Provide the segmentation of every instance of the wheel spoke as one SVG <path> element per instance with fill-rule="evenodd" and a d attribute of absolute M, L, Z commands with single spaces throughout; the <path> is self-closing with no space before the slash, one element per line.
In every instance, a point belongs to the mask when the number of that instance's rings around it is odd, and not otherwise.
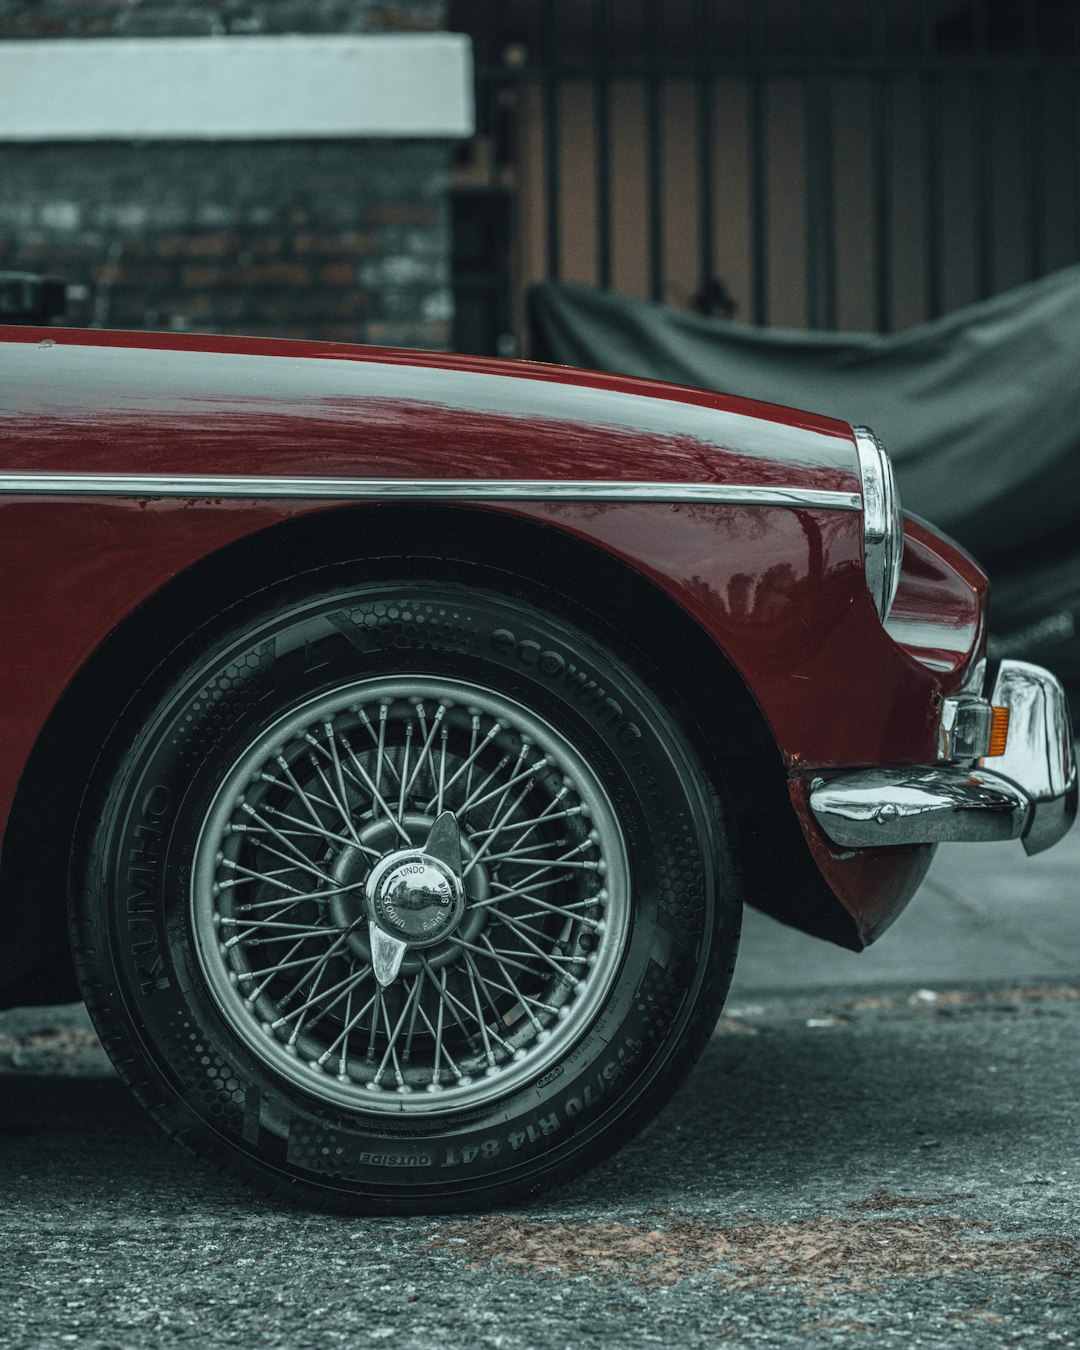
<path fill-rule="evenodd" d="M 479 862 L 491 846 L 495 839 L 508 822 L 524 798 L 532 789 L 532 781 L 526 783 L 510 807 L 506 808 L 501 821 L 487 828 L 485 841 L 473 855 L 466 866 L 463 875 L 467 875 Z"/>
<path fill-rule="evenodd" d="M 485 1001 L 488 1005 L 494 1018 L 496 1024 L 503 1020 L 503 1012 L 496 1001 L 492 996 L 490 986 L 507 991 L 496 982 L 491 980 L 478 967 L 472 954 L 465 952 L 466 968 L 470 972 L 470 977 L 474 976 Z"/>
<path fill-rule="evenodd" d="M 338 1081 L 347 1081 L 348 1031 L 344 1035 L 344 1043 L 338 1065 Z M 347 995 L 346 1007 L 344 1016 L 347 1028 L 351 1023 L 353 998 L 355 990 L 350 988 Z M 325 1065 L 333 1050 L 329 1049 L 316 1060 L 316 1064 Z"/>
<path fill-rule="evenodd" d="M 230 935 L 224 945 L 229 947 L 247 939 L 248 935 L 263 929 L 278 930 L 285 934 L 296 933 L 327 935 L 335 931 L 320 924 L 304 924 L 270 920 L 253 920 L 239 919 L 223 916 L 220 920 L 221 927 L 247 925 L 242 933 Z"/>
<path fill-rule="evenodd" d="M 547 758 L 541 758 L 526 770 L 513 776 L 501 787 L 468 800 L 461 810 L 475 810 L 497 794 L 500 798 L 500 803 L 504 803 L 509 790 L 520 782 L 533 779 L 549 765 Z M 492 824 L 500 816 L 498 804 L 492 814 Z M 500 767 L 509 762 L 508 758 L 500 762 Z M 482 791 L 486 783 L 476 790 Z"/>
<path fill-rule="evenodd" d="M 475 713 L 471 719 L 471 732 L 469 752 L 466 757 L 451 776 L 444 784 L 444 791 L 448 791 L 463 774 L 470 774 L 477 757 L 481 755 L 501 729 L 501 725 L 496 721 L 482 740 L 477 741 L 481 718 Z M 436 803 L 433 798 L 426 805 L 425 810 L 430 811 Z M 464 793 L 467 797 L 469 790 L 467 785 Z"/>
<path fill-rule="evenodd" d="M 417 705 L 417 714 L 420 725 L 423 741 L 414 770 L 404 790 L 406 800 L 426 760 L 434 786 L 434 767 L 431 760 L 431 744 L 441 724 L 445 711 L 444 705 L 440 704 L 433 719 L 430 732 L 427 728 L 423 704 Z"/>
<path fill-rule="evenodd" d="M 565 735 L 499 692 L 445 676 L 369 676 L 311 699 L 262 733 L 232 766 L 201 834 L 195 863 L 199 956 L 216 998 L 250 1049 L 297 1089 L 339 1110 L 409 1113 L 466 1109 L 524 1088 L 552 1069 L 595 1016 L 617 972 L 630 895 L 619 823 L 593 770 Z M 588 932 L 588 957 L 576 939 Z"/>
<path fill-rule="evenodd" d="M 300 1036 L 307 1011 L 318 1003 L 318 989 L 328 967 L 324 964 L 318 968 L 314 976 L 314 988 L 312 996 L 300 1010 L 300 1015 L 296 1024 L 292 1029 L 287 1043 L 293 1047 Z M 277 1023 L 271 1023 L 271 1027 L 278 1027 L 290 1017 L 280 1018 Z"/>
<path fill-rule="evenodd" d="M 321 955 L 318 969 L 324 969 L 332 959 L 338 956 L 343 952 L 347 938 L 352 930 L 346 929 L 338 934 L 335 939 Z M 315 971 L 311 971 L 306 975 L 280 1001 L 282 1007 L 286 1006 L 299 991 L 310 979 Z M 328 931 L 324 929 L 324 933 Z"/>
<path fill-rule="evenodd" d="M 242 973 L 237 977 L 243 982 L 265 977 L 264 983 L 256 993 L 256 998 L 271 980 L 276 975 L 286 970 L 309 965 L 320 959 L 321 954 L 294 958 L 293 954 L 307 939 L 302 937 L 294 945 L 284 960 L 268 967 L 261 967 L 256 971 Z M 252 999 L 252 995 L 248 995 L 248 999 Z"/>
<path fill-rule="evenodd" d="M 409 769 L 409 763 L 413 732 L 413 726 L 411 720 L 406 727 L 402 764 L 400 775 L 400 786 L 397 819 L 400 825 L 404 817 L 408 786 L 406 779 Z"/>
<path fill-rule="evenodd" d="M 554 914 L 564 918 L 571 917 L 576 922 L 595 929 L 599 924 L 599 920 L 573 912 L 574 907 L 592 902 L 586 901 L 579 901 L 560 906 L 543 901 L 535 897 L 529 897 L 529 904 L 540 907 L 515 916 L 522 920 L 534 917 L 542 917 L 546 914 Z M 492 908 L 512 896 L 502 895 L 475 904 L 474 908 Z"/>
<path fill-rule="evenodd" d="M 488 854 L 487 863 L 492 866 L 502 862 L 513 862 L 523 864 L 530 864 L 538 861 L 533 855 L 540 851 L 549 850 L 551 846 L 548 842 L 540 842 L 523 848 L 502 853 Z M 558 846 L 562 846 L 562 842 Z"/>
<path fill-rule="evenodd" d="M 402 1053 L 402 1060 L 408 1064 L 411 1058 L 412 1046 L 420 1000 L 420 995 L 418 991 L 423 985 L 422 971 L 414 977 L 413 991 L 416 995 L 413 1002 L 413 1008 L 406 1036 L 405 1044 Z"/>
<path fill-rule="evenodd" d="M 532 741 L 527 737 L 523 737 L 518 757 L 511 771 L 510 779 L 504 784 L 502 793 L 492 810 L 491 819 L 497 818 L 502 810 L 510 790 L 513 785 L 519 778 L 523 765 L 532 749 Z M 470 804 L 474 808 L 480 802 L 475 802 Z"/>
<path fill-rule="evenodd" d="M 537 1030 L 541 1029 L 541 1024 L 532 1011 L 530 1005 L 537 1007 L 551 1013 L 557 1013 L 557 1007 L 522 992 L 515 981 L 511 972 L 503 960 L 497 953 L 486 934 L 481 934 L 481 940 L 488 950 L 489 957 L 499 968 L 500 972 L 509 985 L 509 990 L 518 1000 L 524 1013 L 530 1018 Z"/>
<path fill-rule="evenodd" d="M 302 827 L 305 832 L 315 834 L 341 847 L 356 848 L 371 858 L 379 858 L 379 851 L 360 842 L 358 837 L 350 838 L 329 830 L 319 825 L 306 825 L 298 818 L 278 808 L 264 804 L 261 809 L 263 813 L 270 814 Z"/>
<path fill-rule="evenodd" d="M 563 956 L 556 956 L 552 953 L 545 950 L 531 939 L 521 925 L 504 914 L 499 917 L 503 924 L 511 929 L 525 945 L 532 949 L 536 956 L 550 966 L 559 976 L 567 976 L 570 972 L 562 967 L 559 962 L 572 966 L 581 964 L 580 960 Z"/>
<path fill-rule="evenodd" d="M 497 881 L 492 881 L 492 889 L 499 892 L 492 899 L 497 902 L 501 900 L 520 897 L 534 897 L 536 892 L 545 890 L 559 884 L 566 879 L 557 877 L 544 881 L 535 882 L 530 886 L 510 886 Z M 483 907 L 488 901 L 480 901 L 476 907 Z"/>
<path fill-rule="evenodd" d="M 293 899 L 283 898 L 276 898 L 270 901 L 241 904 L 235 907 L 234 915 L 246 915 L 258 912 L 258 919 L 265 917 L 270 920 L 278 920 L 287 916 L 298 907 L 308 903 L 308 897 L 302 896 Z M 325 901 L 317 899 L 316 904 L 325 905 Z M 268 909 L 272 911 L 264 916 L 261 912 Z M 292 918 L 297 917 L 293 913 Z"/>
<path fill-rule="evenodd" d="M 254 834 L 255 845 L 261 848 L 286 862 L 292 862 L 293 866 L 310 873 L 324 882 L 332 883 L 332 878 L 312 863 L 302 850 L 273 826 L 262 818 L 256 810 L 247 803 L 242 803 L 241 808 L 256 824 L 281 842 L 291 852 L 283 853 Z"/>
<path fill-rule="evenodd" d="M 308 733 L 305 738 L 311 748 L 308 757 L 308 762 L 325 790 L 336 816 L 340 819 L 347 829 L 351 829 L 351 813 L 348 803 L 347 793 L 339 797 L 336 789 L 331 783 L 318 758 L 320 754 L 331 760 L 331 767 L 333 767 L 333 758 L 327 748 L 322 745 L 312 733 Z"/>
<path fill-rule="evenodd" d="M 348 1048 L 348 1041 L 352 1031 L 372 1008 L 379 996 L 378 989 L 355 1015 L 351 1014 L 352 1000 L 359 981 L 349 988 L 344 1027 L 316 1062 L 324 1064 L 331 1058 L 338 1045 L 344 1042 L 344 1046 L 340 1060 L 339 1073 L 343 1072 L 343 1066 L 347 1064 Z"/>
<path fill-rule="evenodd" d="M 537 817 L 523 821 L 513 822 L 514 828 L 531 827 L 526 833 L 531 833 L 532 829 L 541 824 L 545 824 L 560 819 L 580 815 L 582 810 L 581 806 L 574 806 L 555 813 L 549 807 Z M 470 832 L 473 839 L 483 838 L 498 831 L 489 828 Z M 561 789 L 556 795 L 551 804 L 552 807 L 559 801 L 564 800 L 567 794 L 567 789 Z"/>
<path fill-rule="evenodd" d="M 466 953 L 466 968 L 475 1007 L 475 1016 L 480 1028 L 486 1058 L 490 1067 L 495 1068 L 496 1060 L 492 1047 L 485 1018 L 481 1008 L 477 982 L 473 965 L 468 953 Z"/>
<path fill-rule="evenodd" d="M 385 1069 L 388 1058 L 392 1058 L 396 1079 L 399 1086 L 404 1084 L 404 1077 L 396 1049 L 396 1043 L 411 1007 L 417 996 L 418 982 L 413 986 L 392 1033 L 390 1031 L 388 1014 L 384 1002 L 383 1007 L 383 1015 L 388 1035 L 388 1044 L 372 1082 L 377 1085 Z"/>
<path fill-rule="evenodd" d="M 358 715 L 368 730 L 375 745 L 376 751 L 375 783 L 377 788 L 381 788 L 382 774 L 384 767 L 388 768 L 397 776 L 397 770 L 392 760 L 385 751 L 385 738 L 389 707 L 383 702 L 380 706 L 379 723 L 379 730 L 377 736 L 364 709 L 357 709 Z"/>
<path fill-rule="evenodd" d="M 331 896 L 346 894 L 362 888 L 366 882 L 360 881 L 354 883 L 331 885 L 328 889 L 308 892 L 301 891 L 296 888 L 284 886 L 297 901 L 322 901 Z M 270 875 L 250 871 L 250 875 L 241 879 L 264 881 L 274 884 Z M 247 871 L 227 859 L 223 859 L 221 865 Z M 225 883 L 218 883 L 218 885 L 224 887 Z"/>
<path fill-rule="evenodd" d="M 445 778 L 448 743 L 448 733 L 444 725 L 440 737 L 440 758 L 438 776 L 437 794 L 434 807 L 437 815 L 443 814 L 445 798 Z"/>
<path fill-rule="evenodd" d="M 312 817 L 313 822 L 318 826 L 322 826 L 323 822 L 315 809 L 312 799 L 297 780 L 288 761 L 282 753 L 275 757 L 275 761 L 285 776 L 290 786 L 305 808 Z M 277 780 L 264 773 L 261 777 L 266 781 L 280 787 L 284 787 Z"/>
<path fill-rule="evenodd" d="M 496 954 L 506 961 L 509 965 L 535 978 L 537 974 L 536 969 L 519 959 L 524 954 L 506 952 L 489 945 L 489 951 L 475 945 L 464 939 L 456 936 L 450 940 L 457 946 L 468 952 L 483 955 Z"/>
<path fill-rule="evenodd" d="M 278 942 L 294 940 L 290 933 L 281 933 L 271 937 L 249 938 L 245 936 L 243 940 L 244 944 L 243 949 L 246 953 L 247 949 L 269 945 Z M 323 936 L 334 930 L 329 930 L 324 927 L 320 927 L 311 930 L 310 936 Z M 231 944 L 227 941 L 224 945 L 227 950 L 231 950 Z"/>
<path fill-rule="evenodd" d="M 487 786 L 510 762 L 510 756 L 504 754 L 488 772 L 482 781 L 476 787 L 471 789 L 457 809 L 460 815 L 465 815 L 473 809 L 477 795 L 482 793 Z"/>
<path fill-rule="evenodd" d="M 272 1029 L 276 1029 L 295 1018 L 304 1014 L 311 1008 L 322 1002 L 319 1018 L 325 1017 L 346 994 L 348 990 L 358 987 L 371 972 L 371 967 L 366 965 L 358 971 L 353 969 L 334 985 L 319 992 L 313 991 L 306 1002 L 271 1023 Z M 324 960 L 317 971 L 310 971 L 305 975 L 304 980 L 316 979 L 316 989 L 330 963 Z M 325 1002 L 332 995 L 338 995 L 329 1002 Z"/>
<path fill-rule="evenodd" d="M 232 859 L 224 857 L 220 865 L 241 874 L 237 879 L 222 881 L 217 883 L 222 889 L 253 881 L 265 883 L 286 891 L 297 897 L 303 897 L 305 893 L 297 888 L 279 880 L 278 877 L 296 869 L 294 865 L 268 873 L 246 867 Z"/>
<path fill-rule="evenodd" d="M 372 1008 L 372 1015 L 368 1038 L 367 1058 L 370 1062 L 374 1062 L 375 1056 L 375 1048 L 380 1012 L 382 1008 L 384 991 L 382 985 L 377 982 Z"/>
<path fill-rule="evenodd" d="M 443 1046 L 444 1018 L 444 1002 L 441 996 L 439 985 L 435 981 L 429 970 L 422 970 L 422 974 L 434 984 L 438 998 L 436 1026 L 433 1026 L 419 999 L 417 1005 L 419 1014 L 434 1042 L 433 1063 L 429 1087 L 434 1089 L 441 1085 L 441 1062 L 444 1057 L 452 1074 L 459 1082 L 463 1077 L 462 1072 L 448 1050 Z M 445 981 L 445 970 L 442 975 Z"/>
<path fill-rule="evenodd" d="M 449 989 L 445 970 L 442 984 L 436 982 L 436 988 L 445 1007 L 457 1024 L 463 1036 L 470 1042 L 474 1040 L 474 1033 L 469 1031 L 457 1010 L 458 1006 L 471 1016 L 466 1005 L 462 1004 Z M 424 969 L 430 974 L 431 970 L 429 963 L 421 952 L 420 960 Z"/>
<path fill-rule="evenodd" d="M 530 935 L 535 939 L 550 941 L 550 935 L 527 924 L 521 916 L 511 915 L 493 905 L 488 912 L 503 923 Z M 574 916 L 562 914 L 565 926 L 574 922 Z"/>
<path fill-rule="evenodd" d="M 533 870 L 521 879 L 521 884 L 526 884 L 546 871 L 554 869 L 581 870 L 597 870 L 599 862 L 593 859 L 579 859 L 573 856 L 595 847 L 593 839 L 586 839 L 559 856 L 545 861 L 538 858 L 533 858 L 517 864 L 521 867 L 533 867 Z"/>
<path fill-rule="evenodd" d="M 370 777 L 349 743 L 345 742 L 347 753 L 355 770 L 361 777 L 367 790 L 371 793 L 373 800 L 382 810 L 384 816 L 392 823 L 408 847 L 411 845 L 411 839 L 399 820 L 390 809 L 376 784 Z"/>
<path fill-rule="evenodd" d="M 353 843 L 359 844 L 360 840 L 352 818 L 352 813 L 348 807 L 348 793 L 345 786 L 337 741 L 332 721 L 328 717 L 324 723 L 324 728 L 335 774 L 335 779 L 343 808 L 343 820 Z"/>

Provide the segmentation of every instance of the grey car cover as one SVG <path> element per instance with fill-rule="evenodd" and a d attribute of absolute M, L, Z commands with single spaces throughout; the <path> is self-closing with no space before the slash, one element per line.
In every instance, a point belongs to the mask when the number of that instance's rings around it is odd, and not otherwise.
<path fill-rule="evenodd" d="M 529 310 L 535 357 L 571 365 L 658 378 L 824 413 L 875 429 L 893 456 L 905 508 L 929 518 L 971 550 L 988 570 L 994 585 L 991 654 L 1046 660 L 1080 695 L 1080 270 L 1077 265 L 906 331 L 889 335 L 769 330 L 702 316 L 578 285 L 545 283 L 530 291 Z"/>

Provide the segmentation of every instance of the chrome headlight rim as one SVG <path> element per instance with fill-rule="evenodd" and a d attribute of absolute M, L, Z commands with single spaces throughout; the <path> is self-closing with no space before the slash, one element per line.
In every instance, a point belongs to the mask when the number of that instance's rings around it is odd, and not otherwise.
<path fill-rule="evenodd" d="M 853 430 L 858 454 L 863 502 L 865 580 L 873 602 L 882 621 L 888 617 L 899 583 L 904 544 L 903 514 L 893 466 L 882 442 L 868 426 L 855 426 Z"/>

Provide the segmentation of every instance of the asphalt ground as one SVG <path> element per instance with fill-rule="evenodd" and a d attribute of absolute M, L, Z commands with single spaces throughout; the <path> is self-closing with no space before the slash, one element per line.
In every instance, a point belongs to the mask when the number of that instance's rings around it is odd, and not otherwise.
<path fill-rule="evenodd" d="M 760 1346 L 1076 1346 L 1080 1340 L 1080 977 L 1080 831 L 1057 849 L 1028 861 L 1017 846 L 943 849 L 921 893 L 877 949 L 852 957 L 750 915 L 736 989 L 698 1070 L 657 1122 L 595 1171 L 524 1210 L 450 1219 L 362 1220 L 325 1217 L 272 1203 L 191 1162 L 146 1121 L 108 1066 L 79 1008 L 0 1013 L 0 1166 L 4 1180 L 0 1232 L 0 1348 L 44 1347 L 305 1346 L 485 1347 Z"/>

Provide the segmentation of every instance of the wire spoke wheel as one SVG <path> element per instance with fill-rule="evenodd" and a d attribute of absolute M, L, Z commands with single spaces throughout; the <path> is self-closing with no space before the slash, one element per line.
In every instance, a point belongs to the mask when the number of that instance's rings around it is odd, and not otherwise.
<path fill-rule="evenodd" d="M 400 571 L 437 564 L 390 557 L 306 572 L 254 593 L 197 634 L 150 681 L 113 732 L 88 795 L 74 893 L 75 954 L 87 1005 L 120 1072 L 174 1138 L 276 1194 L 351 1213 L 433 1212 L 509 1203 L 577 1173 L 634 1135 L 674 1092 L 710 1035 L 731 975 L 741 905 L 722 805 L 676 699 L 637 668 L 601 618 L 522 581 L 513 595 L 503 570 L 437 560 L 460 578 L 402 577 Z"/>
<path fill-rule="evenodd" d="M 228 771 L 200 829 L 192 876 L 191 910 L 198 960 L 214 998 L 234 1031 L 277 1073 L 329 1102 L 368 1111 L 430 1114 L 479 1106 L 542 1076 L 582 1037 L 612 989 L 629 926 L 629 864 L 618 817 L 597 775 L 565 735 L 502 693 L 453 679 L 409 675 L 352 683 L 301 705 L 250 743 Z"/>

